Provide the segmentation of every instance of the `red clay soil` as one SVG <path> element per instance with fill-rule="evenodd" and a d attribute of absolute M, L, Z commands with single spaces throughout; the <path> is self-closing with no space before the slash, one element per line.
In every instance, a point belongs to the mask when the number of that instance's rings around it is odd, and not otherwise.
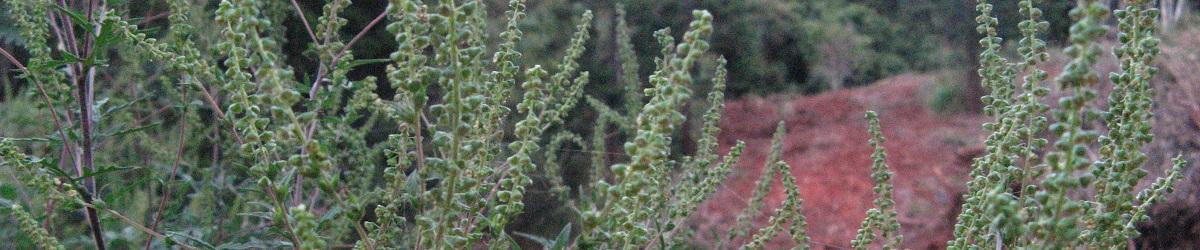
<path fill-rule="evenodd" d="M 714 235 L 726 237 L 738 214 L 745 206 L 761 173 L 776 123 L 782 119 L 787 127 L 782 158 L 792 166 L 792 175 L 796 176 L 804 200 L 803 208 L 808 224 L 808 234 L 815 249 L 840 249 L 848 247 L 875 196 L 870 176 L 871 154 L 864 115 L 868 109 L 879 113 L 886 141 L 887 161 L 894 173 L 895 196 L 906 249 L 940 249 L 951 236 L 953 223 L 969 169 L 970 158 L 981 152 L 984 133 L 980 127 L 987 118 L 975 114 L 941 115 L 931 113 L 923 103 L 923 87 L 933 81 L 933 77 L 924 75 L 903 75 L 886 79 L 867 87 L 828 92 L 817 96 L 778 96 L 732 100 L 727 103 L 720 141 L 725 150 L 740 140 L 747 142 L 747 151 L 727 181 L 701 208 L 692 221 L 700 244 L 715 244 Z M 786 197 L 777 178 L 766 200 L 766 206 L 754 221 L 755 228 L 764 227 L 770 214 Z M 768 244 L 769 249 L 780 249 L 792 246 L 791 240 L 783 232 Z M 737 246 L 749 240 L 745 237 L 725 246 Z"/>

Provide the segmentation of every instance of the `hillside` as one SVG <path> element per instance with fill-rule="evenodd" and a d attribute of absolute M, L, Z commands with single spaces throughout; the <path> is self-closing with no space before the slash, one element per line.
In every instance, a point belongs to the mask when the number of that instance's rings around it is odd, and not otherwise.
<path fill-rule="evenodd" d="M 800 186 L 813 247 L 835 249 L 847 248 L 873 199 L 868 140 L 864 115 L 866 109 L 879 112 L 884 133 L 887 138 L 888 163 L 895 174 L 896 200 L 906 249 L 942 249 L 951 236 L 953 225 L 968 176 L 971 159 L 982 153 L 982 143 L 986 135 L 980 125 L 990 119 L 981 115 L 965 113 L 942 115 L 932 113 L 925 105 L 927 90 L 935 80 L 933 76 L 909 74 L 885 79 L 866 87 L 828 92 L 813 96 L 783 95 L 744 98 L 728 102 L 719 142 L 726 148 L 741 140 L 747 142 L 747 150 L 735 171 L 712 198 L 704 203 L 692 224 L 700 244 L 714 244 L 714 236 L 724 237 L 751 195 L 769 150 L 772 131 L 777 121 L 784 121 L 787 128 L 782 159 L 790 164 Z M 1191 76 L 1200 65 L 1194 52 L 1197 39 L 1177 39 L 1160 62 L 1164 74 L 1158 76 L 1155 141 L 1147 150 L 1150 161 L 1146 168 L 1150 173 L 1143 183 L 1161 176 L 1167 158 L 1183 153 L 1192 162 L 1175 193 L 1151 211 L 1152 221 L 1139 225 L 1143 235 L 1137 244 L 1142 248 L 1163 249 L 1186 249 L 1197 246 L 1193 236 L 1200 235 L 1200 217 L 1194 208 L 1199 206 L 1196 157 L 1200 149 L 1200 111 L 1197 107 L 1197 84 Z M 766 200 L 766 206 L 753 222 L 758 226 L 765 225 L 770 213 L 786 198 L 777 178 Z M 777 248 L 788 246 L 792 242 L 781 234 L 771 243 Z M 1056 61 L 1043 66 L 1053 74 L 1066 62 Z M 1100 67 L 1116 67 L 1114 62 L 1105 62 Z M 732 245 L 739 245 L 749 239 L 739 238 Z"/>
<path fill-rule="evenodd" d="M 971 114 L 942 116 L 930 113 L 921 102 L 922 87 L 934 79 L 927 75 L 903 75 L 883 80 L 871 86 L 831 92 L 815 96 L 774 96 L 763 98 L 748 98 L 728 102 L 721 138 L 722 145 L 732 145 L 738 139 L 746 141 L 748 149 L 737 168 L 717 194 L 703 205 L 695 224 L 700 238 L 708 238 L 707 231 L 725 232 L 734 222 L 737 214 L 743 208 L 760 174 L 768 151 L 775 121 L 784 120 L 788 129 L 782 159 L 790 164 L 802 190 L 805 214 L 809 224 L 808 232 L 815 246 L 826 245 L 836 248 L 848 245 L 873 199 L 867 130 L 863 114 L 867 109 L 879 111 L 885 136 L 889 164 L 896 173 L 896 200 L 907 248 L 920 249 L 939 246 L 950 237 L 955 205 L 963 191 L 971 157 L 980 146 L 984 134 L 979 125 L 987 118 Z M 772 211 L 786 198 L 777 180 L 775 186 L 767 198 L 765 211 Z M 770 215 L 764 211 L 755 221 L 756 226 L 764 224 Z M 791 242 L 779 237 L 777 243 Z"/>

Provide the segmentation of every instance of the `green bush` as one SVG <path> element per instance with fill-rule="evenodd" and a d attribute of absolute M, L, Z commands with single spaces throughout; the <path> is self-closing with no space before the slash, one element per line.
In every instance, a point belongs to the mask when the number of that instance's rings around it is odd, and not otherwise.
<path fill-rule="evenodd" d="M 168 1 L 168 24 L 158 31 L 132 24 L 128 6 L 112 1 L 96 4 L 9 0 L 6 6 L 21 34 L 30 59 L 16 63 L 29 89 L 5 103 L 5 111 L 49 116 L 38 120 L 5 115 L 4 124 L 28 132 L 7 134 L 0 141 L 0 164 L 11 178 L 0 183 L 0 201 L 20 228 L 0 228 L 0 234 L 23 248 L 178 248 L 520 249 L 515 236 L 542 244 L 546 249 L 687 248 L 693 235 L 685 220 L 731 171 L 745 147 L 740 142 L 721 157 L 717 138 L 727 81 L 726 59 L 717 58 L 696 150 L 683 156 L 672 152 L 698 81 L 694 73 L 710 47 L 714 14 L 696 10 L 678 42 L 668 28 L 654 33 L 661 49 L 643 90 L 627 23 L 619 22 L 625 102 L 619 110 L 583 93 L 591 74 L 580 70 L 593 19 L 591 11 L 581 14 L 559 62 L 552 67 L 520 64 L 524 1 L 510 0 L 499 36 L 490 41 L 486 2 L 393 0 L 366 28 L 351 37 L 341 34 L 349 1 L 330 1 L 317 19 L 303 19 L 303 27 L 282 27 L 284 19 L 305 13 L 285 1 L 222 0 L 212 9 L 183 0 Z M 1033 66 L 1046 60 L 1045 45 L 1038 37 L 1048 27 L 1032 0 L 1018 3 L 1027 19 L 1021 22 L 1020 61 L 1012 64 L 1003 58 L 991 4 L 980 2 L 981 76 L 990 93 L 983 101 L 996 121 L 983 126 L 991 132 L 986 154 L 977 161 L 951 246 L 1118 248 L 1138 233 L 1132 225 L 1146 218 L 1145 210 L 1179 178 L 1180 159 L 1168 176 L 1135 196 L 1133 186 L 1146 174 L 1139 169 L 1146 158 L 1139 150 L 1149 141 L 1152 59 L 1158 52 L 1154 30 L 1157 12 L 1140 1 L 1118 12 L 1121 70 L 1110 75 L 1117 86 L 1105 111 L 1088 109 L 1098 77 L 1088 67 L 1096 60 L 1107 8 L 1095 1 L 1079 0 L 1068 54 L 1074 59 L 1055 83 L 1072 92 L 1055 111 L 1040 102 L 1047 75 Z M 732 237 L 750 236 L 746 249 L 760 249 L 786 225 L 791 239 L 806 249 L 805 221 L 798 187 L 786 163 L 779 161 L 785 132 L 781 123 L 767 165 L 746 214 L 757 213 L 777 174 L 788 197 L 766 226 L 753 231 L 747 217 L 740 215 Z M 897 249 L 901 242 L 878 114 L 867 112 L 877 198 L 852 245 L 860 249 L 876 244 Z M 550 238 L 511 229 L 538 202 L 560 202 L 570 209 L 569 223 Z M 288 28 L 303 28 L 316 72 L 300 76 L 282 53 Z M 397 45 L 387 58 L 356 59 L 350 49 L 372 30 L 386 30 Z M 556 162 L 565 143 L 593 155 L 586 183 L 567 184 L 562 173 L 579 167 Z M 586 139 L 563 128 L 582 98 L 597 116 L 592 136 Z M 386 78 L 349 79 L 351 69 L 385 63 Z M 622 157 L 608 157 L 609 131 L 625 134 Z M 1082 126 L 1101 117 L 1108 126 L 1106 135 Z M 1094 189 L 1093 200 L 1075 200 L 1068 191 Z M 534 200 L 540 182 L 556 201 Z M 1044 129 L 1058 137 L 1053 146 L 1037 135 Z M 1084 156 L 1092 144 L 1100 145 L 1096 162 Z M 380 82 L 396 90 L 394 96 L 379 96 Z"/>
<path fill-rule="evenodd" d="M 967 96 L 964 89 L 964 79 L 957 74 L 948 72 L 936 74 L 932 84 L 925 85 L 922 89 L 925 107 L 937 114 L 945 115 L 966 112 L 968 111 L 968 102 L 973 102 Z"/>

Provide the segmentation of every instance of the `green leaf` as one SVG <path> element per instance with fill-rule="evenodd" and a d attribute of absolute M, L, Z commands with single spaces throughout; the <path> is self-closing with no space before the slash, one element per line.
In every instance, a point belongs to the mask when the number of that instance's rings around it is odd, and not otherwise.
<path fill-rule="evenodd" d="M 217 249 L 216 247 L 209 243 L 203 240 L 184 233 L 170 231 L 166 231 L 165 234 L 167 239 L 172 239 L 176 237 L 183 239 L 192 243 L 190 245 L 198 247 L 205 249 Z"/>
<path fill-rule="evenodd" d="M 161 28 L 159 27 L 145 27 L 147 28 L 142 28 L 138 30 L 139 33 L 148 34 L 154 34 L 158 33 Z"/>
<path fill-rule="evenodd" d="M 45 64 L 37 65 L 30 65 L 31 71 L 37 71 L 49 69 L 56 69 L 65 65 L 80 62 L 80 59 L 75 55 L 65 51 L 61 51 L 62 59 L 51 60 L 46 62 Z"/>
<path fill-rule="evenodd" d="M 346 67 L 351 68 L 355 68 L 359 66 L 373 64 L 383 63 L 387 63 L 391 62 L 391 59 L 385 58 L 381 58 L 377 59 L 365 59 L 355 60 L 343 66 Z"/>
<path fill-rule="evenodd" d="M 63 50 L 61 54 L 63 58 L 63 60 L 69 61 L 71 63 L 81 62 L 81 59 L 76 55 L 72 53 L 64 51 Z"/>
<path fill-rule="evenodd" d="M 31 159 L 28 163 L 35 164 L 41 164 L 41 169 L 45 170 L 50 173 L 56 176 L 65 180 L 74 181 L 73 177 L 62 170 L 58 166 L 58 161 L 52 159 L 48 160 L 38 159 Z"/>
<path fill-rule="evenodd" d="M 342 211 L 342 206 L 334 206 L 323 215 L 319 221 L 318 228 L 324 228 L 329 222 L 334 220 Z"/>
<path fill-rule="evenodd" d="M 97 138 L 117 137 L 133 133 L 138 132 L 161 125 L 161 121 L 153 123 L 138 127 L 120 130 L 109 133 L 97 135 Z"/>
<path fill-rule="evenodd" d="M 116 22 L 113 20 L 105 20 L 101 25 L 100 34 L 96 37 L 95 44 L 95 51 L 102 51 L 109 46 L 111 42 L 118 38 L 116 30 Z"/>
<path fill-rule="evenodd" d="M 500 237 L 502 238 L 501 240 L 505 242 L 509 245 L 509 249 L 521 249 L 521 246 L 510 236 L 505 232 L 500 232 Z"/>
<path fill-rule="evenodd" d="M 93 105 L 94 105 L 95 109 L 100 109 L 106 105 L 110 100 L 110 98 L 106 97 L 104 97 L 100 99 L 95 101 Z"/>
<path fill-rule="evenodd" d="M 89 169 L 84 168 L 84 174 L 81 176 L 72 179 L 72 181 L 78 181 L 87 178 L 92 177 L 99 176 L 115 172 L 136 169 L 139 167 L 129 167 L 107 166 L 100 166 L 97 170 L 93 171 Z"/>
<path fill-rule="evenodd" d="M 242 213 L 238 213 L 239 216 L 244 216 L 255 217 L 267 220 L 269 220 L 273 219 L 273 214 L 269 212 L 246 212 Z"/>
<path fill-rule="evenodd" d="M 415 172 L 409 175 L 406 179 L 404 188 L 406 193 L 412 197 L 420 197 L 420 190 L 421 186 L 425 182 L 419 178 L 418 179 L 419 174 Z"/>
<path fill-rule="evenodd" d="M 572 224 L 568 222 L 561 231 L 555 240 L 550 248 L 552 250 L 561 250 L 565 249 L 570 240 L 571 234 L 571 230 Z"/>
<path fill-rule="evenodd" d="M 520 232 L 514 232 L 515 235 L 523 237 L 533 241 L 543 246 L 544 249 L 549 249 L 553 244 L 554 243 L 545 238 L 538 236 L 524 233 Z"/>
<path fill-rule="evenodd" d="M 5 138 L 8 139 L 12 142 L 37 142 L 60 141 L 62 140 L 58 138 L 55 136 L 51 136 L 47 137 L 43 137 L 21 138 Z"/>
<path fill-rule="evenodd" d="M 144 95 L 133 100 L 122 104 L 106 108 L 99 114 L 103 117 L 108 116 L 108 115 L 125 109 L 136 103 L 149 99 L 151 97 L 148 95 Z M 96 106 L 98 110 L 107 102 L 108 98 L 104 98 L 97 102 Z"/>
<path fill-rule="evenodd" d="M 81 13 L 71 10 L 67 9 L 64 7 L 57 4 L 51 4 L 61 12 L 69 16 L 73 23 L 77 26 L 90 30 L 92 26 L 91 22 Z"/>

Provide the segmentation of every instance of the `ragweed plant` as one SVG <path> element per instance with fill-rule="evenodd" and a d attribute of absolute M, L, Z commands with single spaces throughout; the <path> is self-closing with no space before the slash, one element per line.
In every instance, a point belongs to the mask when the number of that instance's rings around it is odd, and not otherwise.
<path fill-rule="evenodd" d="M 220 0 L 210 5 L 184 0 L 165 1 L 166 21 L 130 18 L 135 6 L 119 1 L 5 1 L 5 9 L 20 31 L 28 57 L 24 62 L 6 55 L 30 89 L 11 99 L 38 104 L 21 106 L 53 123 L 25 138 L 0 138 L 0 166 L 13 175 L 22 198 L 0 200 L 11 212 L 27 245 L 40 248 L 325 249 L 515 249 L 517 232 L 552 249 L 671 249 L 687 247 L 693 234 L 685 222 L 733 170 L 746 146 L 741 143 L 722 151 L 717 140 L 728 72 L 723 58 L 716 60 L 710 93 L 693 97 L 695 68 L 706 58 L 714 15 L 698 10 L 678 42 L 667 28 L 653 34 L 663 48 L 646 82 L 639 75 L 629 26 L 620 7 L 616 26 L 623 102 L 617 109 L 583 93 L 590 74 L 579 69 L 592 31 L 592 12 L 581 13 L 557 65 L 523 65 L 520 50 L 525 1 L 509 0 L 501 33 L 489 34 L 486 0 L 393 0 L 353 36 L 346 36 L 349 0 L 326 1 L 314 19 L 295 1 Z M 1101 26 L 1108 9 L 1094 1 L 1080 0 L 1068 53 L 1074 60 L 1055 82 L 1073 94 L 1061 100 L 1047 128 L 1049 107 L 1039 101 L 1049 90 L 1040 84 L 1049 77 L 1034 66 L 1048 58 L 1039 35 L 1047 29 L 1034 0 L 1017 3 L 1028 19 L 1021 22 L 1020 62 L 1010 64 L 1004 57 L 989 3 L 978 4 L 980 29 L 985 35 L 980 74 L 991 93 L 984 101 L 995 121 L 984 126 L 991 132 L 986 155 L 977 161 L 952 248 L 978 245 L 1116 248 L 1137 234 L 1135 223 L 1146 219 L 1146 208 L 1169 191 L 1184 163 L 1177 159 L 1171 173 L 1134 195 L 1147 156 L 1139 152 L 1150 139 L 1157 11 L 1136 0 L 1118 13 L 1121 71 L 1109 76 L 1115 85 L 1105 112 L 1089 108 L 1099 77 L 1089 70 L 1099 55 L 1096 42 L 1108 30 Z M 799 187 L 789 165 L 781 161 L 784 128 L 781 122 L 755 192 L 725 241 L 750 235 L 748 249 L 761 248 L 786 226 L 798 250 L 808 247 Z M 874 113 L 868 113 L 877 199 L 854 245 L 865 248 L 879 231 L 884 248 L 898 248 L 901 241 L 879 126 Z M 513 230 L 535 190 L 543 186 L 570 211 L 569 222 L 552 241 Z M 671 151 L 687 115 L 681 111 L 694 98 L 708 104 L 695 152 L 679 155 Z M 371 32 L 388 33 L 396 46 L 386 58 L 355 58 L 354 47 Z M 778 174 L 787 197 L 762 228 L 752 227 Z M 567 129 L 564 121 L 574 118 L 581 98 L 597 115 L 590 139 Z M 296 30 L 312 67 L 289 64 L 287 29 Z M 570 144 L 591 155 L 587 172 L 559 161 Z M 385 77 L 351 77 L 350 72 L 369 64 L 386 64 Z M 562 178 L 566 171 L 591 173 L 587 182 L 570 184 Z M 1075 200 L 1071 191 L 1094 189 L 1095 200 Z M 609 141 L 624 138 L 623 153 L 608 152 Z M 1089 121 L 1105 121 L 1107 135 L 1084 126 Z M 1052 148 L 1038 134 L 1045 129 L 1058 137 Z"/>
<path fill-rule="evenodd" d="M 663 191 L 670 191 L 671 171 L 675 163 L 668 158 L 672 134 L 685 117 L 678 111 L 683 103 L 690 97 L 691 69 L 702 53 L 708 49 L 708 43 L 704 40 L 712 31 L 712 15 L 704 11 L 694 11 L 694 18 L 680 44 L 676 44 L 665 30 L 655 33 L 663 47 L 663 56 L 657 60 L 658 66 L 650 81 L 653 87 L 645 90 L 650 97 L 649 103 L 644 104 L 637 116 L 636 132 L 632 141 L 625 144 L 624 149 L 631 158 L 629 163 L 614 164 L 611 168 L 616 183 L 600 180 L 595 184 L 602 194 L 604 204 L 596 204 L 584 214 L 584 228 L 587 233 L 586 244 L 596 244 L 627 248 L 644 244 L 662 232 L 672 230 L 671 225 L 660 218 L 665 214 L 669 214 L 665 207 L 670 202 L 660 202 L 675 198 Z M 648 209 L 642 204 L 649 204 L 654 204 Z"/>
<path fill-rule="evenodd" d="M 1151 138 L 1149 120 L 1153 92 L 1149 82 L 1156 70 L 1151 63 L 1158 50 L 1154 30 L 1157 10 L 1146 7 L 1146 1 L 1129 1 L 1125 9 L 1117 11 L 1118 37 L 1122 45 L 1113 51 L 1121 63 L 1121 71 L 1109 74 L 1114 86 L 1108 100 L 1108 109 L 1103 111 L 1088 106 L 1097 96 L 1095 88 L 1101 78 L 1090 69 L 1100 55 L 1099 41 L 1108 31 L 1103 22 L 1109 13 L 1107 6 L 1096 1 L 1079 1 L 1071 14 L 1076 23 L 1071 27 L 1070 45 L 1065 51 L 1072 59 L 1055 81 L 1068 95 L 1059 99 L 1057 108 L 1052 110 L 1038 100 L 1050 91 L 1040 85 L 1048 76 L 1033 66 L 1046 60 L 1045 43 L 1037 37 L 1049 25 L 1041 19 L 1042 12 L 1035 6 L 1039 1 L 1028 0 L 1018 2 L 1021 13 L 1028 18 L 1019 24 L 1023 37 L 1019 42 L 1021 58 L 1017 63 L 1010 63 L 998 54 L 1002 40 L 996 35 L 997 19 L 990 16 L 992 5 L 979 0 L 978 30 L 986 36 L 979 43 L 984 46 L 979 73 L 990 93 L 984 100 L 986 112 L 996 120 L 983 126 L 993 133 L 988 137 L 986 154 L 975 162 L 962 211 L 955 229 L 955 239 L 948 244 L 954 249 L 963 249 L 981 245 L 1003 248 L 1021 248 L 1030 247 L 1115 249 L 1124 247 L 1137 233 L 1135 223 L 1146 219 L 1144 209 L 1159 196 L 1177 179 L 1182 160 L 1176 159 L 1174 168 L 1150 188 L 1135 196 L 1132 189 L 1146 174 L 1141 168 L 1147 157 L 1139 151 Z M 1058 138 L 1044 154 L 1038 154 L 1049 141 L 1036 135 L 1045 128 Z M 1108 128 L 1105 132 L 1089 130 L 1085 125 L 1102 118 Z M 1089 200 L 1075 199 L 1070 192 L 1091 189 L 1094 196 Z M 1019 74 L 1024 76 L 1019 90 L 1013 85 Z M 1055 122 L 1047 127 L 1047 110 Z M 1099 143 L 1098 156 L 1089 148 Z"/>
<path fill-rule="evenodd" d="M 520 66 L 520 21 L 525 17 L 523 0 L 510 1 L 498 47 L 488 47 L 484 1 L 394 1 L 354 37 L 342 37 L 348 0 L 328 1 L 315 19 L 309 19 L 297 3 L 223 0 L 210 11 L 186 1 L 167 1 L 169 26 L 157 37 L 122 14 L 128 6 L 82 5 L 9 0 L 10 11 L 23 30 L 31 57 L 22 71 L 56 122 L 57 135 L 38 139 L 62 150 L 48 161 L 22 153 L 41 144 L 19 147 L 11 139 L 4 140 L 2 162 L 24 177 L 25 184 L 51 196 L 25 202 L 52 201 L 44 206 L 50 216 L 64 208 L 87 209 L 94 246 L 106 248 L 104 232 L 130 226 L 147 234 L 144 247 L 243 247 L 316 249 L 349 245 L 363 249 L 393 248 L 450 249 L 485 245 L 502 249 L 513 245 L 508 226 L 523 210 L 527 189 L 541 169 L 560 198 L 569 199 L 555 152 L 564 141 L 582 145 L 584 139 L 566 131 L 552 132 L 568 117 L 582 96 L 589 73 L 577 71 L 592 24 L 592 14 L 585 11 L 558 67 Z M 624 166 L 641 174 L 620 171 L 602 198 L 588 204 L 609 216 L 617 211 L 632 211 L 638 216 L 621 223 L 605 223 L 603 229 L 584 233 L 584 239 L 618 240 L 609 246 L 636 246 L 662 237 L 661 244 L 681 244 L 675 237 L 688 213 L 672 209 L 695 209 L 737 162 L 740 146 L 718 163 L 716 137 L 725 74 L 722 68 L 705 122 L 704 149 L 681 166 L 666 158 L 674 128 L 685 118 L 677 110 L 690 96 L 691 70 L 707 49 L 706 37 L 711 31 L 711 15 L 701 10 L 678 46 L 666 32 L 659 33 L 666 51 L 652 80 L 651 102 L 643 102 L 635 64 L 627 59 L 628 110 L 600 124 L 617 124 L 636 140 L 625 149 L 635 160 Z M 155 184 L 111 182 L 122 169 L 102 167 L 109 164 L 140 165 L 125 158 L 92 157 L 97 140 L 121 135 L 167 140 L 167 160 L 145 168 L 161 178 Z M 293 14 L 301 21 L 317 70 L 305 76 L 283 59 L 284 31 L 279 24 Z M 386 27 L 399 45 L 387 59 L 354 59 L 353 46 L 376 26 Z M 162 97 L 93 88 L 106 80 L 154 76 L 155 85 L 117 85 L 162 93 Z M 109 207 L 106 201 L 125 190 L 151 188 L 139 199 L 154 200 L 152 207 Z M 350 79 L 347 73 L 359 65 L 387 62 L 387 78 Z M 121 128 L 99 118 L 111 116 L 161 120 L 152 127 Z M 142 106 L 138 100 L 166 103 L 169 116 L 121 108 Z M 56 233 L 33 227 L 25 228 L 44 247 L 51 246 Z M 671 199 L 652 211 L 637 211 L 635 201 Z M 157 147 L 154 142 L 139 146 L 104 144 L 107 152 Z M 375 91 L 381 79 L 397 91 L 394 97 L 380 97 Z M 109 51 L 115 51 L 121 64 L 104 64 Z M 244 225 L 270 229 L 262 232 L 239 232 Z M 110 98 L 124 101 L 117 109 L 103 105 Z M 51 47 L 46 33 L 69 46 Z M 626 58 L 635 58 L 624 30 Z M 637 126 L 624 124 L 623 120 L 634 117 L 644 121 Z M 389 133 L 386 140 L 370 139 L 379 130 Z M 220 218 L 194 228 L 179 225 Z M 147 226 L 124 214 L 146 217 Z M 703 185 L 702 189 L 678 189 L 679 185 Z M 179 185 L 178 180 L 196 181 L 191 185 Z M 24 216 L 21 224 L 37 225 Z"/>

